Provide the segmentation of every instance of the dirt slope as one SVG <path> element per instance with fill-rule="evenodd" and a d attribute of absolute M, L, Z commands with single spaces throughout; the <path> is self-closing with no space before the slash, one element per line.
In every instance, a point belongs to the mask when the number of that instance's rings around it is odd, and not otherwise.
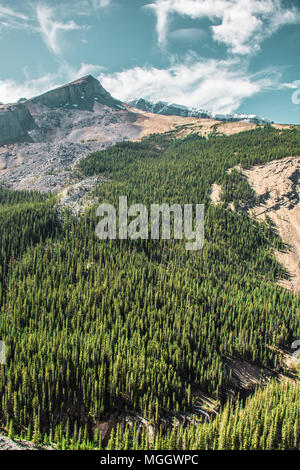
<path fill-rule="evenodd" d="M 141 128 L 140 139 L 154 133 L 162 133 L 170 131 L 177 131 L 176 134 L 179 137 L 183 137 L 191 133 L 198 133 L 205 136 L 215 131 L 229 135 L 240 132 L 253 129 L 257 126 L 254 124 L 243 122 L 232 122 L 225 123 L 210 119 L 203 119 L 190 117 L 170 116 L 161 115 L 148 112 L 129 106 L 127 106 L 128 111 L 140 115 L 135 124 Z"/>
<path fill-rule="evenodd" d="M 266 214 L 272 219 L 284 243 L 290 247 L 286 252 L 275 252 L 276 256 L 279 262 L 285 266 L 290 275 L 290 279 L 281 281 L 280 284 L 285 287 L 295 291 L 300 291 L 300 269 L 299 265 L 300 259 L 300 157 L 291 157 L 281 160 L 271 162 L 265 165 L 256 166 L 248 170 L 243 170 L 255 192 L 261 198 L 261 203 L 251 210 L 252 214 L 259 219 L 264 219 Z"/>

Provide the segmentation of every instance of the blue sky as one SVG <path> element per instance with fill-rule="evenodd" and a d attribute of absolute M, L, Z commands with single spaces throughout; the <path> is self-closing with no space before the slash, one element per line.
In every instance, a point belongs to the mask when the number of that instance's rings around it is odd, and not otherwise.
<path fill-rule="evenodd" d="M 22 97 L 29 98 L 49 89 L 90 73 L 99 78 L 104 87 L 117 98 L 127 101 L 137 97 L 167 101 L 223 113 L 234 112 L 256 114 L 278 122 L 300 124 L 300 2 L 296 0 L 55 0 L 42 1 L 28 0 L 0 0 L 0 64 L 0 102 L 13 102 Z"/>

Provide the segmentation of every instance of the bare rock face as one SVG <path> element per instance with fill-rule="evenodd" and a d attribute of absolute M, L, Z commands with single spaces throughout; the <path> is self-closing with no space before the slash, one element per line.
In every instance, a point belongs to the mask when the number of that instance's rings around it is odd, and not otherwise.
<path fill-rule="evenodd" d="M 44 105 L 51 108 L 69 108 L 73 109 L 75 108 L 83 110 L 93 111 L 93 106 L 97 103 L 108 106 L 114 109 L 124 109 L 121 102 L 115 99 L 101 86 L 100 82 L 90 75 L 87 76 L 66 85 L 50 91 L 44 94 L 27 101 L 30 107 L 30 103 Z"/>
<path fill-rule="evenodd" d="M 35 122 L 30 112 L 27 107 L 22 103 L 14 105 L 10 105 L 4 106 L 0 108 L 0 145 L 2 145 L 14 142 L 30 142 L 31 140 L 30 136 L 28 135 L 28 131 L 35 129 Z"/>

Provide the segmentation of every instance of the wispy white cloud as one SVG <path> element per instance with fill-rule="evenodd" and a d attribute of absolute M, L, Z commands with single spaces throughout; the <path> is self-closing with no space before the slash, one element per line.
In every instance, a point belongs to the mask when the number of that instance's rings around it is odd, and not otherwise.
<path fill-rule="evenodd" d="M 229 60 L 219 61 L 211 59 L 209 60 L 199 60 L 194 63 L 178 64 L 166 69 L 136 67 L 132 69 L 111 75 L 101 74 L 99 78 L 105 88 L 117 98 L 127 101 L 139 97 L 143 97 L 154 101 L 163 100 L 188 106 L 205 108 L 214 112 L 225 113 L 231 113 L 238 109 L 245 99 L 271 87 L 276 88 L 278 84 L 279 73 L 275 70 L 267 70 L 255 76 L 242 71 L 240 60 Z"/>
<path fill-rule="evenodd" d="M 213 22 L 218 23 L 211 26 L 211 30 L 215 41 L 225 44 L 234 54 L 250 54 L 258 50 L 262 41 L 271 35 L 284 25 L 296 23 L 300 22 L 300 11 L 294 7 L 286 8 L 281 0 L 167 0 L 156 0 L 145 7 L 154 11 L 157 19 L 157 23 L 156 27 L 158 36 L 159 45 L 165 45 L 168 37 L 169 21 L 171 16 L 177 14 L 194 19 L 201 18 L 208 18 Z"/>
<path fill-rule="evenodd" d="M 23 13 L 16 11 L 11 8 L 0 5 L 0 29 L 8 29 L 26 28 L 28 24 L 29 18 Z"/>
<path fill-rule="evenodd" d="M 55 15 L 54 9 L 45 4 L 38 4 L 37 9 L 37 18 L 39 23 L 40 29 L 43 39 L 49 50 L 56 54 L 60 54 L 62 49 L 61 42 L 62 36 L 61 34 L 65 32 L 80 29 L 80 26 L 76 24 L 73 20 L 66 22 L 64 22 L 54 19 Z"/>
<path fill-rule="evenodd" d="M 16 11 L 10 8 L 0 5 L 0 18 L 15 18 L 23 20 L 28 20 L 28 17 L 22 13 Z"/>
<path fill-rule="evenodd" d="M 89 74 L 98 75 L 103 67 L 95 65 L 82 63 L 79 68 L 74 68 L 66 63 L 63 63 L 56 73 L 49 73 L 34 79 L 30 79 L 28 78 L 23 81 L 11 80 L 12 79 L 4 80 L 0 80 L 0 102 L 5 103 L 13 103 L 17 101 L 21 98 L 30 98 L 74 80 Z"/>

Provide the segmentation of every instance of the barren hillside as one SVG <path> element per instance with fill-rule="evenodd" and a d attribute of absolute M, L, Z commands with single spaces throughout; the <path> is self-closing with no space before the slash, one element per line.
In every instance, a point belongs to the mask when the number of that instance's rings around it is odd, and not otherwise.
<path fill-rule="evenodd" d="M 276 257 L 286 268 L 290 275 L 290 279 L 281 281 L 281 285 L 288 288 L 296 291 L 300 291 L 300 200 L 299 196 L 300 192 L 300 157 L 291 157 L 278 161 L 274 161 L 264 165 L 255 166 L 249 170 L 243 170 L 255 192 L 260 198 L 261 203 L 251 210 L 252 214 L 259 219 L 263 219 L 267 215 L 271 218 L 284 242 L 287 246 L 286 252 L 276 252 Z"/>
<path fill-rule="evenodd" d="M 171 115 L 169 116 L 156 114 L 126 105 L 127 110 L 137 115 L 136 125 L 140 127 L 141 131 L 139 137 L 140 138 L 148 136 L 154 133 L 162 133 L 171 131 L 175 131 L 177 137 L 184 137 L 192 133 L 200 134 L 206 136 L 213 132 L 227 135 L 231 135 L 255 129 L 255 128 L 260 125 L 244 121 L 236 122 L 221 122 L 213 119 L 209 119 L 189 117 L 184 117 Z M 272 124 L 272 126 L 278 129 L 286 129 L 291 127 L 290 125 Z"/>

